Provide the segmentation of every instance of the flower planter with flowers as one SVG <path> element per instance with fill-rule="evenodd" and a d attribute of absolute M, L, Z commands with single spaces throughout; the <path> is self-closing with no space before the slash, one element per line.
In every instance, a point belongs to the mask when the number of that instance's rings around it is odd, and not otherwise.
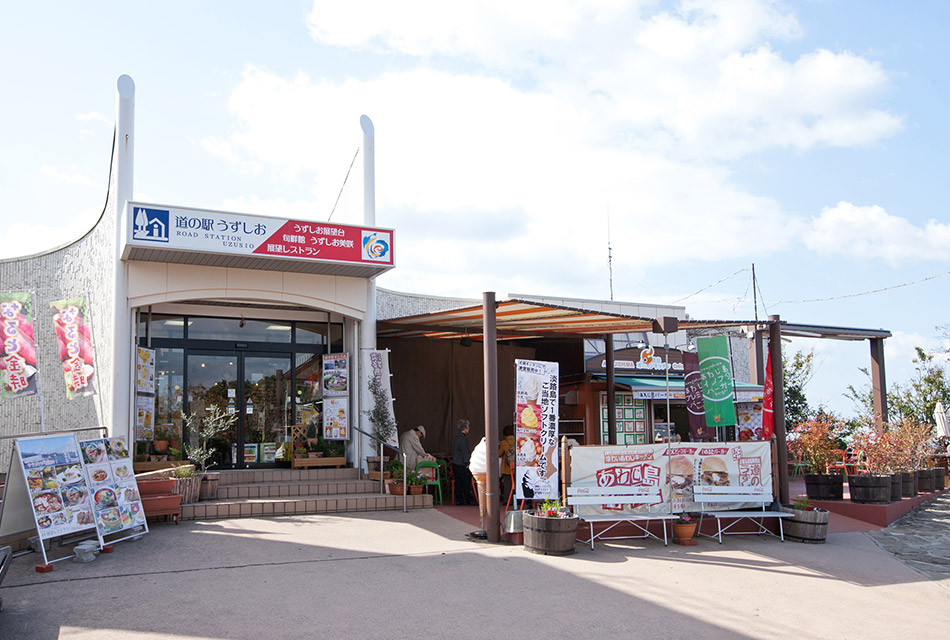
<path fill-rule="evenodd" d="M 542 555 L 569 555 L 574 553 L 574 544 L 576 540 L 579 517 L 575 515 L 568 509 L 561 506 L 559 500 L 545 500 L 535 512 L 525 511 L 523 515 L 524 548 L 529 552 Z"/>
<path fill-rule="evenodd" d="M 399 474 L 394 476 L 388 483 L 390 493 L 394 495 L 404 495 L 408 489 L 408 494 L 413 495 L 421 495 L 423 491 L 425 483 L 427 482 L 427 477 L 414 470 L 406 470 L 406 484 L 403 484 L 403 480 L 400 462 L 400 467 Z"/>
<path fill-rule="evenodd" d="M 680 513 L 672 525 L 673 535 L 677 543 L 684 546 L 692 546 L 698 544 L 694 537 L 696 533 L 697 525 L 692 515 L 685 513 Z"/>
<path fill-rule="evenodd" d="M 792 514 L 792 518 L 786 518 L 783 522 L 784 538 L 805 543 L 820 544 L 826 541 L 829 514 L 827 510 L 808 505 L 807 497 L 799 495 L 794 504 L 790 506 L 780 505 L 780 511 Z"/>
<path fill-rule="evenodd" d="M 891 472 L 894 464 L 896 447 L 894 435 L 882 425 L 867 426 L 854 434 L 852 442 L 855 449 L 862 452 L 864 463 L 867 473 L 854 473 L 848 476 L 849 491 L 851 502 L 863 504 L 887 504 L 892 501 L 894 481 Z"/>

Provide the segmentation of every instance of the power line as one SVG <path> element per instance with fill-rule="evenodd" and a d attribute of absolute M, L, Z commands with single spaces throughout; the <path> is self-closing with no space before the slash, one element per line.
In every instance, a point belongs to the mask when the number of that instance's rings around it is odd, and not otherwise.
<path fill-rule="evenodd" d="M 950 271 L 948 271 L 909 282 L 873 290 L 850 294 L 823 298 L 800 300 L 787 300 L 779 301 L 773 304 L 796 304 L 817 302 L 832 301 L 880 293 L 936 279 L 945 276 L 950 275 Z"/>
<path fill-rule="evenodd" d="M 359 152 L 359 146 L 357 149 L 352 160 L 345 177 L 339 193 L 327 220 L 329 222 L 336 208 L 344 189 L 349 176 Z"/>
<path fill-rule="evenodd" d="M 743 268 L 723 278 L 718 281 L 711 284 L 689 295 L 674 301 L 672 304 L 675 304 L 681 302 L 723 282 L 739 274 L 749 270 Z"/>

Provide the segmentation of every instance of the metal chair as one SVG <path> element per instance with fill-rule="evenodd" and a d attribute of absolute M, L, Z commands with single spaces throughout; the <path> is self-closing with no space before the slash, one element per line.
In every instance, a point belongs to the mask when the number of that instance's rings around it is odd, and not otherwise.
<path fill-rule="evenodd" d="M 442 492 L 442 482 L 439 464 L 436 461 L 424 460 L 417 463 L 416 467 L 416 471 L 428 478 L 423 486 L 434 486 L 437 492 L 439 504 L 443 505 Z"/>
<path fill-rule="evenodd" d="M 835 459 L 826 464 L 826 473 L 835 473 L 840 470 L 846 478 L 848 475 L 849 469 L 853 472 L 853 467 L 849 459 L 848 453 L 844 450 L 839 449 L 835 449 L 830 452 L 835 456 Z"/>
<path fill-rule="evenodd" d="M 803 459 L 801 452 L 797 451 L 790 451 L 792 459 L 791 465 L 792 469 L 791 479 L 795 479 L 797 477 L 802 477 L 808 466 L 806 462 Z"/>

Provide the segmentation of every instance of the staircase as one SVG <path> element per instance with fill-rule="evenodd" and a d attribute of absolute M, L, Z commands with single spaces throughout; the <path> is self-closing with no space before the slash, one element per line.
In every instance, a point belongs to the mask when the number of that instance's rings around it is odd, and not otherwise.
<path fill-rule="evenodd" d="M 204 520 L 221 518 L 256 517 L 365 511 L 398 510 L 403 508 L 403 495 L 380 494 L 379 481 L 359 479 L 359 469 L 303 469 L 233 470 L 221 471 L 216 499 L 181 505 L 181 518 L 187 520 Z M 406 505 L 408 509 L 430 508 L 434 505 L 432 495 L 423 494 L 406 496 Z"/>

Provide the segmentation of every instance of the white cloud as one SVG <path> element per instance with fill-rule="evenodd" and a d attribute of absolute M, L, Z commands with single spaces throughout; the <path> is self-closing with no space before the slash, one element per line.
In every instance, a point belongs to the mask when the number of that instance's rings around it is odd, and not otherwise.
<path fill-rule="evenodd" d="M 56 180 L 75 184 L 79 184 L 99 188 L 102 184 L 97 184 L 87 176 L 81 173 L 76 167 L 72 167 L 70 171 L 64 171 L 50 165 L 45 165 L 40 168 L 40 173 Z"/>
<path fill-rule="evenodd" d="M 814 51 L 788 61 L 771 48 L 771 41 L 798 38 L 801 31 L 795 16 L 771 1 L 743 0 L 725 1 L 696 0 L 661 4 L 658 11 L 654 2 L 540 3 L 482 2 L 473 13 L 457 9 L 457 5 L 428 0 L 406 3 L 315 2 L 310 21 L 312 35 L 325 44 L 416 56 L 424 66 L 431 56 L 446 56 L 461 64 L 476 62 L 475 68 L 525 86 L 596 115 L 601 126 L 595 141 L 696 157 L 729 158 L 768 148 L 865 145 L 897 133 L 902 127 L 901 118 L 870 106 L 869 101 L 888 87 L 888 77 L 879 64 L 848 52 Z"/>
<path fill-rule="evenodd" d="M 803 239 L 809 248 L 820 253 L 844 255 L 863 258 L 881 258 L 892 264 L 920 260 L 950 261 L 950 225 L 931 219 L 921 226 L 916 225 L 907 219 L 889 214 L 880 206 L 860 206 L 847 202 L 840 202 L 833 207 L 825 207 L 803 232 Z"/>
<path fill-rule="evenodd" d="M 78 122 L 88 122 L 108 124 L 113 124 L 113 121 L 100 113 L 94 111 L 89 113 L 77 114 L 74 119 Z"/>

